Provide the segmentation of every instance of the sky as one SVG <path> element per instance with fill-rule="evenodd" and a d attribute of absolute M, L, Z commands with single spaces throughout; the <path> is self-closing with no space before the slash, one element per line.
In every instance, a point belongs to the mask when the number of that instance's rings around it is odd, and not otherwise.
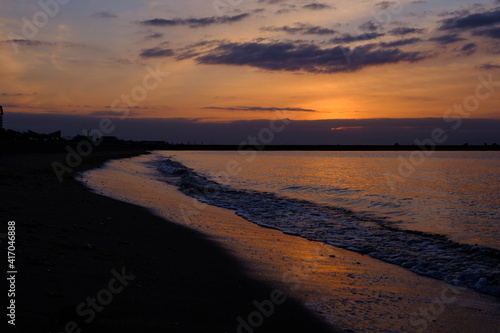
<path fill-rule="evenodd" d="M 236 143 L 252 133 L 257 134 L 274 120 L 288 119 L 284 130 L 272 132 L 278 143 L 297 141 L 320 144 L 368 143 L 389 144 L 399 140 L 406 143 L 432 136 L 432 129 L 443 128 L 453 139 L 445 143 L 475 142 L 500 142 L 500 0 L 465 0 L 443 1 L 403 0 L 386 1 L 288 0 L 173 0 L 167 1 L 97 0 L 1 0 L 0 5 L 0 103 L 5 109 L 4 127 L 20 130 L 35 129 L 43 133 L 63 129 L 63 135 L 74 135 L 85 129 L 98 128 L 102 117 L 109 117 L 117 125 L 111 134 L 127 139 L 183 141 L 188 139 L 216 143 Z"/>

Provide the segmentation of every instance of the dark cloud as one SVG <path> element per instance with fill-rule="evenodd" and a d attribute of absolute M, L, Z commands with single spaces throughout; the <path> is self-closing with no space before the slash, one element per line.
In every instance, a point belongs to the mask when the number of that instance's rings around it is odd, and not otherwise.
<path fill-rule="evenodd" d="M 488 26 L 494 25 L 500 22 L 500 8 L 496 8 L 495 10 L 479 13 L 470 14 L 469 12 L 458 14 L 454 17 L 446 19 L 441 21 L 442 24 L 439 30 L 463 29 L 467 30 L 470 29 Z"/>
<path fill-rule="evenodd" d="M 471 12 L 469 10 L 465 9 L 460 9 L 452 11 L 444 10 L 439 13 L 438 14 L 439 17 L 445 17 L 452 16 L 459 17 L 463 17 L 471 14 Z M 444 21 L 439 21 L 442 22 Z"/>
<path fill-rule="evenodd" d="M 500 39 L 500 27 L 495 27 L 491 28 L 481 29 L 473 32 L 473 35 L 478 36 L 484 36 L 496 39 Z"/>
<path fill-rule="evenodd" d="M 415 0 L 410 3 L 412 4 L 427 4 L 427 1 L 425 0 Z"/>
<path fill-rule="evenodd" d="M 33 96 L 39 94 L 35 92 L 36 93 L 1 93 L 0 96 L 7 97 L 16 97 L 29 96 Z"/>
<path fill-rule="evenodd" d="M 423 41 L 419 38 L 411 38 L 409 39 L 404 39 L 391 42 L 383 42 L 379 44 L 382 47 L 390 47 L 388 48 L 399 47 L 401 46 L 415 44 L 421 41 Z"/>
<path fill-rule="evenodd" d="M 329 40 L 333 43 L 338 44 L 345 44 L 362 41 L 372 40 L 383 36 L 383 34 L 382 34 L 374 32 L 370 33 L 366 33 L 359 35 L 357 35 L 345 34 L 340 37 L 336 37 Z"/>
<path fill-rule="evenodd" d="M 106 11 L 102 11 L 93 14 L 92 17 L 108 19 L 106 18 L 115 18 L 119 16 L 117 15 Z"/>
<path fill-rule="evenodd" d="M 55 43 L 37 40 L 19 39 L 13 39 L 11 40 L 5 40 L 2 42 L 7 43 L 12 43 L 25 46 L 52 46 L 57 44 Z"/>
<path fill-rule="evenodd" d="M 465 45 L 461 48 L 461 50 L 462 54 L 467 55 L 471 55 L 476 52 L 477 46 L 477 44 L 473 43 L 469 43 Z"/>
<path fill-rule="evenodd" d="M 258 0 L 258 3 L 275 4 L 282 3 L 286 1 L 287 0 Z"/>
<path fill-rule="evenodd" d="M 387 9 L 392 6 L 398 4 L 398 2 L 392 1 L 381 1 L 383 2 L 376 3 L 375 6 L 380 9 L 383 10 Z"/>
<path fill-rule="evenodd" d="M 251 15 L 247 13 L 233 16 L 224 16 L 218 17 L 216 16 L 200 18 L 194 18 L 184 19 L 180 18 L 168 19 L 155 18 L 150 20 L 140 21 L 139 24 L 147 26 L 171 27 L 174 26 L 188 26 L 192 28 L 196 28 L 216 24 L 224 24 L 238 22 L 250 16 Z"/>
<path fill-rule="evenodd" d="M 302 6 L 302 8 L 310 10 L 325 10 L 333 8 L 330 5 L 322 3 L 312 3 Z"/>
<path fill-rule="evenodd" d="M 217 65 L 251 66 L 267 70 L 299 71 L 315 73 L 353 72 L 365 67 L 403 62 L 414 62 L 428 58 L 429 54 L 421 52 L 404 52 L 396 48 L 391 49 L 377 48 L 373 44 L 360 46 L 353 48 L 338 46 L 331 48 L 323 49 L 313 44 L 298 42 L 276 42 L 272 43 L 254 42 L 244 43 L 220 42 L 218 46 L 202 52 L 193 58 L 200 64 Z"/>
<path fill-rule="evenodd" d="M 164 37 L 164 33 L 160 33 L 156 32 L 146 36 L 145 38 L 146 40 L 162 38 Z"/>
<path fill-rule="evenodd" d="M 13 39 L 9 40 L 5 40 L 1 41 L 0 42 L 7 43 L 15 44 L 20 46 L 33 47 L 48 47 L 55 46 L 59 47 L 76 48 L 87 47 L 86 45 L 69 42 L 62 41 L 60 42 L 50 42 L 37 40 L 23 39 Z"/>
<path fill-rule="evenodd" d="M 202 55 L 206 51 L 216 47 L 224 42 L 221 40 L 205 40 L 203 41 L 195 42 L 188 45 L 175 51 L 177 60 L 181 60 L 194 58 Z"/>
<path fill-rule="evenodd" d="M 209 107 L 204 107 L 204 109 L 220 110 L 235 111 L 253 111 L 274 112 L 281 111 L 302 112 L 317 112 L 316 110 L 299 108 L 287 108 L 265 107 L 246 106 L 224 107 L 217 107 L 211 106 Z"/>
<path fill-rule="evenodd" d="M 140 56 L 144 58 L 164 57 L 169 57 L 174 55 L 174 51 L 171 49 L 163 49 L 159 47 L 154 47 L 156 48 L 144 49 L 140 54 Z"/>
<path fill-rule="evenodd" d="M 105 110 L 107 111 L 95 111 L 88 114 L 88 116 L 93 117 L 119 117 L 123 116 L 123 112 L 119 112 L 111 111 Z M 140 115 L 141 114 L 135 111 L 129 111 L 127 114 L 128 117 L 131 117 Z"/>
<path fill-rule="evenodd" d="M 422 29 L 407 27 L 397 27 L 399 28 L 395 28 L 389 31 L 389 34 L 394 35 L 401 36 L 409 34 L 420 34 L 426 31 L 424 30 L 426 29 Z"/>
<path fill-rule="evenodd" d="M 500 65 L 492 64 L 484 64 L 476 67 L 479 69 L 489 70 L 496 69 L 500 69 Z M 500 1 L 500 0 L 497 0 L 499 1 Z"/>
<path fill-rule="evenodd" d="M 277 10 L 275 14 L 279 15 L 281 14 L 285 14 L 290 12 L 294 10 L 295 9 L 288 8 L 285 8 Z"/>
<path fill-rule="evenodd" d="M 465 39 L 456 34 L 450 34 L 441 36 L 437 37 L 431 38 L 428 40 L 436 42 L 440 44 L 445 45 L 461 41 L 465 40 Z"/>
<path fill-rule="evenodd" d="M 299 9 L 296 5 L 292 4 L 284 3 L 282 3 L 278 6 L 280 6 L 280 9 L 276 11 L 275 15 L 276 13 L 277 15 L 281 14 L 285 14 L 290 12 L 299 10 Z"/>
<path fill-rule="evenodd" d="M 373 20 L 369 20 L 371 21 L 368 21 L 359 26 L 359 30 L 360 29 L 363 31 L 369 31 L 373 32 L 379 29 L 379 24 L 375 23 Z"/>
<path fill-rule="evenodd" d="M 291 34 L 314 35 L 326 35 L 333 34 L 336 32 L 335 30 L 319 26 L 314 26 L 301 23 L 298 23 L 291 27 L 287 26 L 278 27 L 274 26 L 266 27 L 261 28 L 262 31 L 275 32 L 285 32 Z"/>

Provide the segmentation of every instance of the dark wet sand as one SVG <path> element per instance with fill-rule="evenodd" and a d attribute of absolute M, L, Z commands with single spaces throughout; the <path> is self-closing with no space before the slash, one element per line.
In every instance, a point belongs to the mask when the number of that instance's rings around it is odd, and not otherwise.
<path fill-rule="evenodd" d="M 17 155 L 0 155 L 0 172 L 1 202 L 0 209 L 1 233 L 5 233 L 7 221 L 16 220 L 17 275 L 16 292 L 16 327 L 15 332 L 80 332 L 238 332 L 238 317 L 246 318 L 257 309 L 252 301 L 270 300 L 273 288 L 246 275 L 238 261 L 217 245 L 199 233 L 157 217 L 145 209 L 95 194 L 70 177 L 59 183 L 49 165 L 53 160 L 63 161 L 64 154 L 23 154 Z M 274 306 L 273 314 L 268 317 L 263 316 L 263 323 L 253 332 L 332 332 L 331 328 L 294 300 L 288 298 L 283 304 Z M 123 157 L 124 152 L 95 152 L 78 170 L 83 170 L 101 165 L 106 159 Z M 87 303 L 87 297 L 94 298 L 99 295 L 107 304 L 94 312 Z M 130 276 L 122 289 L 111 270 L 123 271 Z M 6 243 L 2 239 L 2 273 L 6 264 Z M 78 315 L 75 310 L 82 302 L 84 315 Z M 96 316 L 87 324 L 91 311 Z M 8 289 L 3 277 L 2 291 Z M 241 328 L 240 332 L 252 332 Z M 259 314 L 254 317 L 258 324 Z M 4 306 L 7 297 L 2 297 Z"/>

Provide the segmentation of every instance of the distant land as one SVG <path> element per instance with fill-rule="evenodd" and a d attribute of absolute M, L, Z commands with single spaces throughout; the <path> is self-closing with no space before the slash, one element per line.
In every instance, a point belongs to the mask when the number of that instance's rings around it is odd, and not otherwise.
<path fill-rule="evenodd" d="M 272 151 L 404 151 L 425 150 L 448 151 L 500 151 L 500 146 L 495 144 L 496 145 L 445 145 L 422 147 L 415 145 L 276 145 L 258 146 L 218 145 L 169 145 L 163 148 L 165 150 L 185 150 L 218 151 L 232 151 L 241 150 Z"/>
<path fill-rule="evenodd" d="M 1 129 L 0 134 L 0 153 L 47 152 L 63 152 L 70 147 L 77 150 L 82 149 L 91 151 L 98 150 L 117 150 L 122 151 L 142 149 L 147 150 L 197 151 L 237 151 L 242 150 L 265 151 L 413 151 L 417 150 L 426 151 L 500 151 L 500 145 L 496 144 L 471 145 L 467 143 L 460 145 L 401 145 L 397 143 L 390 145 L 268 145 L 249 144 L 231 145 L 213 145 L 182 143 L 169 143 L 165 141 L 147 141 L 121 140 L 114 136 L 106 136 L 97 138 L 90 136 L 79 135 L 69 140 L 63 139 L 60 131 L 48 134 L 40 134 L 32 131 L 20 132 Z"/>
<path fill-rule="evenodd" d="M 426 151 L 430 150 L 437 151 L 500 151 L 500 145 L 495 144 L 491 145 L 442 145 L 422 147 L 415 145 L 273 145 L 261 146 L 215 145 L 196 145 L 156 143 L 145 141 L 123 141 L 125 142 L 103 143 L 93 148 L 96 151 L 105 151 L 109 150 L 124 151 L 135 150 L 139 149 L 144 150 L 189 151 L 280 151 L 419 151 L 417 150 Z M 55 152 L 64 152 L 69 147 L 76 149 L 78 142 L 72 141 L 32 141 L 0 140 L 0 154 L 5 153 L 32 153 Z"/>

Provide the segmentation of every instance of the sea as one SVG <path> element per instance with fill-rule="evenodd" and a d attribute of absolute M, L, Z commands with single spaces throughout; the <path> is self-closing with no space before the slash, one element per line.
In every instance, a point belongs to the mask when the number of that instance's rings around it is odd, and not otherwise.
<path fill-rule="evenodd" d="M 432 152 L 416 155 L 411 152 L 347 152 L 261 151 L 248 150 L 240 151 L 154 151 L 144 163 L 150 171 L 149 177 L 154 177 L 175 186 L 183 193 L 207 204 L 234 210 L 236 214 L 256 224 L 359 253 L 402 267 L 420 275 L 431 277 L 456 285 L 468 287 L 485 294 L 500 296 L 500 152 Z"/>

